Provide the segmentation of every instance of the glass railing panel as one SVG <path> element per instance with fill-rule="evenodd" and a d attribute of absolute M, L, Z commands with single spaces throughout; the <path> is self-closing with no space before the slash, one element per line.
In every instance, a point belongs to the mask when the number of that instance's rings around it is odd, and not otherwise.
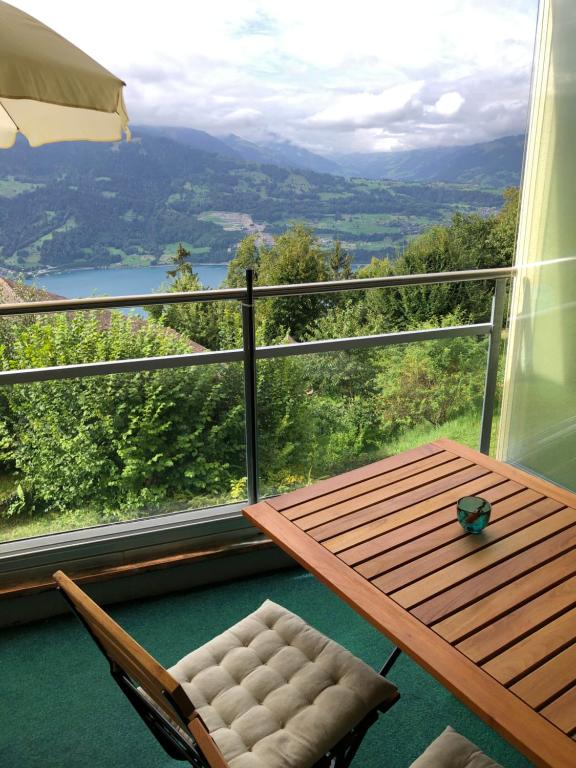
<path fill-rule="evenodd" d="M 457 337 L 446 340 L 430 341 L 365 350 L 302 355 L 283 359 L 258 361 L 259 450 L 260 495 L 281 493 L 443 437 L 478 448 L 486 367 L 487 338 Z"/>
<path fill-rule="evenodd" d="M 0 368 L 5 375 L 28 369 L 33 373 L 0 385 L 0 541 L 207 507 L 246 498 L 248 489 L 244 424 L 244 387 L 240 295 L 231 301 L 168 305 L 136 317 L 111 308 L 1 317 L 0 322 Z M 257 406 L 260 496 L 283 492 L 444 436 L 478 448 L 487 356 L 487 337 L 466 336 L 464 325 L 476 319 L 461 307 L 437 320 L 428 301 L 425 316 L 417 318 L 399 292 L 411 289 L 391 287 L 323 294 L 259 298 L 256 303 L 256 345 L 288 344 L 292 354 L 301 344 L 409 331 L 411 343 L 354 348 L 349 340 L 347 350 L 269 357 L 270 350 L 257 355 Z M 60 367 L 89 365 L 93 368 L 67 370 L 63 379 Z M 170 363 L 160 371 L 149 357 Z M 56 374 L 38 369 L 56 368 Z"/>
<path fill-rule="evenodd" d="M 141 518 L 178 511 L 199 509 L 244 498 L 245 464 L 243 374 L 240 362 L 185 368 L 0 386 L 0 540 L 9 540 Z"/>

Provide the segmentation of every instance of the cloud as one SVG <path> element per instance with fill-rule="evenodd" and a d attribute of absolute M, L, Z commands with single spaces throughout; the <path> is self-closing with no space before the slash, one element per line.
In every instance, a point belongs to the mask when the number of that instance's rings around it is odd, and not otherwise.
<path fill-rule="evenodd" d="M 273 35 L 278 32 L 278 27 L 276 21 L 270 16 L 262 10 L 258 9 L 255 14 L 251 17 L 244 19 L 238 26 L 236 33 L 239 36 L 264 35 Z"/>
<path fill-rule="evenodd" d="M 366 151 L 480 141 L 524 130 L 538 0 L 405 0 L 401 3 L 355 0 L 353 6 L 322 0 L 214 0 L 202 4 L 163 0 L 161 15 L 154 4 L 137 4 L 103 0 L 88 7 L 74 0 L 10 0 L 59 31 L 128 83 L 125 98 L 133 121 L 191 126 L 212 132 L 236 130 L 251 140 L 274 133 L 311 149 L 326 152 Z"/>
<path fill-rule="evenodd" d="M 384 119 L 392 117 L 398 119 L 402 116 L 406 116 L 418 108 L 417 96 L 424 86 L 424 81 L 417 81 L 392 87 L 379 93 L 355 93 L 341 96 L 332 104 L 303 121 L 310 126 L 330 127 L 339 130 L 361 127 L 366 127 L 379 123 Z"/>
<path fill-rule="evenodd" d="M 222 123 L 229 127 L 239 128 L 245 126 L 252 126 L 259 123 L 263 116 L 261 111 L 249 108 L 238 108 L 225 115 L 222 119 Z"/>
<path fill-rule="evenodd" d="M 460 109 L 465 102 L 465 98 L 457 91 L 450 91 L 452 92 L 445 93 L 438 99 L 430 111 L 446 117 L 452 116 L 459 112 Z"/>

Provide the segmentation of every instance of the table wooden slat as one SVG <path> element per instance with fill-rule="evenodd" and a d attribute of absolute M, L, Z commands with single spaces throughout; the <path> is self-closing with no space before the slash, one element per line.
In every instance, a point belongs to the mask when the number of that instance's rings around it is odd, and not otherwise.
<path fill-rule="evenodd" d="M 540 707 L 552 698 L 556 698 L 574 683 L 576 682 L 576 644 L 572 645 L 552 658 L 512 686 L 511 690 L 534 708 Z"/>
<path fill-rule="evenodd" d="M 450 642 L 457 643 L 475 631 L 491 624 L 503 615 L 545 591 L 547 587 L 553 587 L 576 574 L 576 557 L 574 551 L 570 550 L 557 558 L 527 573 L 498 590 L 491 593 L 433 625 L 436 632 Z"/>
<path fill-rule="evenodd" d="M 539 768 L 576 768 L 576 495 L 446 439 L 247 508 L 244 514 L 312 572 L 512 742 Z M 491 525 L 479 536 L 465 534 L 455 520 L 455 502 L 463 495 L 481 495 L 493 504 Z"/>
<path fill-rule="evenodd" d="M 518 577 L 530 572 L 549 561 L 554 560 L 568 550 L 573 558 L 573 550 L 576 545 L 576 530 L 572 529 L 565 530 L 518 555 L 510 558 L 484 572 L 481 579 L 476 579 L 459 584 L 437 596 L 412 609 L 411 613 L 428 625 L 447 616 L 451 613 L 470 604 L 475 603 L 477 599 L 503 586 L 511 583 Z"/>
<path fill-rule="evenodd" d="M 309 531 L 310 535 L 315 539 L 322 542 L 331 551 L 338 552 L 368 539 L 381 532 L 381 525 L 386 526 L 386 515 L 414 505 L 422 501 L 430 500 L 430 509 L 438 509 L 441 503 L 439 498 L 444 492 L 454 488 L 461 488 L 462 484 L 488 473 L 485 469 L 474 467 L 469 467 L 460 471 L 436 481 L 427 484 L 414 490 L 368 508 L 348 517 L 344 521 L 340 520 L 330 522 Z"/>
<path fill-rule="evenodd" d="M 573 641 L 576 636 L 576 608 L 568 611 L 513 645 L 483 665 L 483 669 L 505 685 L 522 675 L 533 666 L 541 665 L 550 655 L 555 653 Z"/>
<path fill-rule="evenodd" d="M 435 514 L 404 528 L 411 528 L 407 537 L 404 529 L 390 533 L 387 545 L 383 545 L 381 536 L 378 555 L 355 566 L 359 573 L 371 579 L 427 553 L 432 553 L 457 541 L 469 537 L 455 519 L 454 506 L 451 505 Z M 534 499 L 541 500 L 539 495 L 527 490 L 516 492 L 510 497 L 511 490 L 520 488 L 517 483 L 503 483 L 484 492 L 483 497 L 492 503 L 491 532 L 494 523 L 533 503 Z M 348 550 L 340 555 L 343 560 L 351 564 L 349 554 Z"/>
<path fill-rule="evenodd" d="M 576 494 L 552 483 L 509 464 L 496 460 L 471 448 L 457 443 L 451 440 L 443 438 L 435 441 L 431 444 L 470 460 L 493 471 L 502 472 L 510 479 L 529 487 L 545 496 L 552 498 L 567 506 L 576 506 Z"/>
<path fill-rule="evenodd" d="M 374 583 L 380 588 L 390 593 L 434 572 L 438 571 L 469 556 L 474 552 L 489 548 L 490 554 L 496 551 L 496 543 L 500 541 L 504 542 L 511 535 L 520 536 L 520 532 L 539 520 L 544 519 L 561 509 L 561 503 L 550 499 L 544 499 L 536 503 L 492 524 L 481 534 L 475 537 L 463 536 L 457 540 L 433 551 L 428 551 L 416 560 L 396 569 L 377 578 Z M 517 545 L 511 541 L 507 551 L 516 551 Z M 449 583 L 454 583 L 451 575 Z"/>
<path fill-rule="evenodd" d="M 509 558 L 530 559 L 532 545 L 547 539 L 554 534 L 569 528 L 576 523 L 576 511 L 565 508 L 503 540 L 495 542 L 489 547 L 475 552 L 457 563 L 446 567 L 440 571 L 420 580 L 414 584 L 393 593 L 393 598 L 405 607 L 410 608 L 448 588 L 455 583 L 466 581 L 468 587 L 475 576 L 481 581 L 481 572 L 501 562 L 507 562 Z"/>
<path fill-rule="evenodd" d="M 354 506 L 365 503 L 360 497 L 373 492 L 378 500 L 378 491 L 410 477 L 407 486 L 412 487 L 417 484 L 419 479 L 417 476 L 429 470 L 433 470 L 456 460 L 454 455 L 446 451 L 442 451 L 428 457 L 382 473 L 368 479 L 322 495 L 293 506 L 283 513 L 288 519 L 297 520 L 329 508 L 333 509 L 337 505 L 353 499 Z M 311 527 L 308 520 L 302 520 L 301 527 L 306 528 Z M 428 475 L 434 477 L 436 473 Z"/>
<path fill-rule="evenodd" d="M 345 562 L 351 565 L 356 565 L 402 545 L 406 545 L 423 535 L 441 529 L 454 521 L 455 511 L 454 505 L 461 494 L 468 495 L 481 494 L 490 501 L 497 501 L 507 497 L 516 492 L 520 487 L 517 483 L 508 482 L 501 476 L 494 473 L 489 473 L 434 498 L 392 514 L 385 518 L 395 525 L 389 532 L 380 534 L 369 540 L 339 553 L 339 557 Z M 524 491 L 531 494 L 529 501 L 538 500 L 541 496 L 530 491 Z M 462 534 L 462 529 L 458 527 Z"/>
<path fill-rule="evenodd" d="M 541 624 L 548 622 L 556 616 L 576 606 L 576 576 L 543 593 L 529 602 L 509 612 L 498 620 L 456 645 L 459 650 L 474 661 L 479 663 L 515 642 Z"/>
<path fill-rule="evenodd" d="M 360 480 L 364 480 L 418 460 L 446 450 L 432 443 L 409 450 L 348 472 L 315 483 L 311 486 L 304 487 L 283 495 L 267 500 L 267 504 L 278 511 L 284 511 L 295 505 L 347 486 L 353 485 Z"/>
<path fill-rule="evenodd" d="M 566 733 L 573 734 L 576 730 L 576 685 L 575 685 L 547 706 L 541 710 L 541 714 Z"/>
<path fill-rule="evenodd" d="M 448 482 L 461 470 L 472 466 L 468 460 L 453 458 L 450 462 L 404 479 L 354 498 L 327 507 L 305 517 L 295 520 L 296 525 L 306 531 L 328 524 L 328 534 L 319 538 L 325 538 L 329 535 L 339 534 L 348 530 L 352 512 L 355 517 L 359 510 L 365 510 L 369 517 L 375 506 L 394 497 L 398 497 L 408 492 L 412 494 L 418 488 L 425 494 L 442 482 L 441 478 L 448 478 Z M 318 539 L 317 530 L 312 535 Z"/>

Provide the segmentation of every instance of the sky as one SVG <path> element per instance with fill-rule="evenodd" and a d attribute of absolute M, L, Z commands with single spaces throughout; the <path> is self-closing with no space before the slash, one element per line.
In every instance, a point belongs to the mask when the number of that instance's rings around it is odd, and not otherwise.
<path fill-rule="evenodd" d="M 92 56 L 126 82 L 125 99 L 132 124 L 176 125 L 200 129 L 216 135 L 236 134 L 250 140 L 287 140 L 324 155 L 352 152 L 370 152 L 477 143 L 525 131 L 538 0 L 294 0 L 130 0 L 99 0 L 93 4 L 70 0 L 12 0 L 12 4 L 39 18 Z"/>

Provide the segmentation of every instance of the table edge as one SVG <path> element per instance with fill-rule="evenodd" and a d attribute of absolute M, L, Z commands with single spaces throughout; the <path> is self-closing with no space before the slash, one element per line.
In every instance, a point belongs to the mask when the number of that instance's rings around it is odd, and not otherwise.
<path fill-rule="evenodd" d="M 485 454 L 446 438 L 442 438 L 428 443 L 444 450 L 471 461 L 503 476 L 510 480 L 523 484 L 527 487 L 561 503 L 569 507 L 576 508 L 576 497 L 575 493 L 533 474 L 525 470 L 502 461 L 497 460 Z"/>

